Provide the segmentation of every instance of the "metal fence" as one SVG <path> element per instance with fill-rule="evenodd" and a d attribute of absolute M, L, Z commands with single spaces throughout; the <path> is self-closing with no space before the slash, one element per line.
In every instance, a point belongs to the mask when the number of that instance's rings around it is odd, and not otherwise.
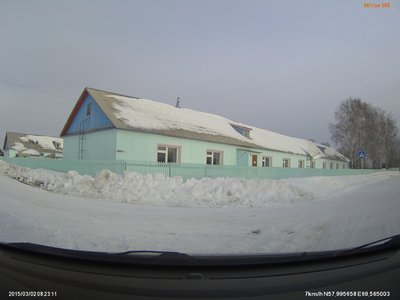
<path fill-rule="evenodd" d="M 99 171 L 107 169 L 115 173 L 122 174 L 126 171 L 130 171 L 145 175 L 148 174 L 163 174 L 169 177 L 180 176 L 184 179 L 209 177 L 213 178 L 218 177 L 264 178 L 275 179 L 294 177 L 327 176 L 356 175 L 366 174 L 385 170 L 367 169 L 321 169 L 299 168 L 288 168 L 254 167 L 220 166 L 211 165 L 193 164 L 172 164 L 148 162 L 99 160 L 94 161 L 80 160 L 74 160 L 35 158 L 4 158 L 4 160 L 12 164 L 33 169 L 46 169 L 61 172 L 66 172 L 73 170 L 81 174 L 85 174 L 95 176 Z"/>

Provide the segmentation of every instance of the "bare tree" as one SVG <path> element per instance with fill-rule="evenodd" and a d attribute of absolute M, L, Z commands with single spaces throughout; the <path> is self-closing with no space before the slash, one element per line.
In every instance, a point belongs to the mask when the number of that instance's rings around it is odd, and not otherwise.
<path fill-rule="evenodd" d="M 384 162 L 387 167 L 400 167 L 400 142 L 399 129 L 397 128 L 395 119 L 390 115 L 385 118 L 384 129 L 382 133 L 382 138 L 384 146 L 383 152 Z"/>
<path fill-rule="evenodd" d="M 331 133 L 331 137 L 340 151 L 351 160 L 351 166 L 354 168 L 361 168 L 362 162 L 358 157 L 358 150 L 364 150 L 367 155 L 363 162 L 365 167 L 373 168 L 390 167 L 399 167 L 400 155 L 399 142 L 400 144 L 399 132 L 394 118 L 383 110 L 361 101 L 360 99 L 349 98 L 340 104 L 335 113 L 335 117 L 336 123 L 330 123 L 329 128 Z"/>

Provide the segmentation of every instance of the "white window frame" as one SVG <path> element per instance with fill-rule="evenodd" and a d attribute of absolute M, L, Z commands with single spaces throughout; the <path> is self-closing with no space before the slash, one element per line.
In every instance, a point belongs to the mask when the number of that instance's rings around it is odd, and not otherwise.
<path fill-rule="evenodd" d="M 334 163 L 332 162 L 331 161 L 329 167 L 330 165 L 330 169 L 334 169 Z"/>
<path fill-rule="evenodd" d="M 158 144 L 157 147 L 157 152 L 156 161 L 159 163 L 180 163 L 181 153 L 181 146 L 177 145 Z M 168 150 L 169 148 L 173 148 L 177 149 L 177 161 L 175 162 L 168 162 Z M 163 162 L 158 160 L 158 154 L 160 153 L 164 153 L 165 155 L 165 161 Z M 159 148 L 161 147 L 165 147 L 165 150 L 160 150 Z"/>
<path fill-rule="evenodd" d="M 290 168 L 291 162 L 290 163 L 290 158 L 283 158 L 282 163 L 282 167 L 285 168 Z M 287 166 L 285 166 L 285 161 L 289 162 L 287 164 Z"/>
<path fill-rule="evenodd" d="M 272 167 L 272 156 L 262 156 L 262 167 Z M 266 162 L 266 160 L 267 158 L 269 163 L 267 166 Z"/>
<path fill-rule="evenodd" d="M 223 162 L 224 152 L 219 150 L 213 150 L 209 149 L 207 150 L 206 151 L 206 164 L 209 165 L 223 165 Z M 219 164 L 215 164 L 214 161 L 215 158 L 214 155 L 216 153 L 220 154 L 220 162 Z M 207 161 L 208 158 L 211 158 L 211 164 L 208 164 Z"/>
<path fill-rule="evenodd" d="M 323 169 L 326 169 L 327 168 L 326 164 L 328 163 L 324 162 L 323 163 Z"/>
<path fill-rule="evenodd" d="M 316 169 L 316 162 L 315 161 L 311 161 L 310 164 L 310 168 L 314 169 L 315 167 Z"/>

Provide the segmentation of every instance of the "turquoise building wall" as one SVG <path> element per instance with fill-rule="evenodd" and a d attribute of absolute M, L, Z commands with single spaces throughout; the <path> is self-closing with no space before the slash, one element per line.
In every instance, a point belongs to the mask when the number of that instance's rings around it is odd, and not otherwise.
<path fill-rule="evenodd" d="M 241 149 L 237 149 L 236 153 L 237 159 L 237 166 L 240 167 L 244 167 L 249 166 L 250 162 L 250 154 L 248 151 Z"/>
<path fill-rule="evenodd" d="M 289 159 L 290 163 L 290 168 L 297 168 L 298 166 L 298 161 L 303 159 L 305 168 L 306 166 L 306 158 L 308 158 L 304 155 L 287 153 L 283 152 L 275 151 L 263 151 L 260 155 L 260 167 L 262 164 L 262 156 L 267 156 L 272 157 L 272 167 L 282 167 L 283 165 L 283 159 Z"/>
<path fill-rule="evenodd" d="M 330 167 L 330 163 L 333 163 L 333 169 L 347 169 L 348 167 L 348 163 L 343 161 L 332 160 L 320 158 L 316 160 L 316 168 L 323 169 L 323 164 L 325 161 L 326 165 L 326 169 L 331 169 Z M 335 165 L 338 164 L 338 166 Z"/>
<path fill-rule="evenodd" d="M 223 152 L 223 165 L 236 165 L 236 146 L 208 142 L 153 134 L 124 130 L 118 130 L 117 137 L 117 145 L 116 154 L 117 160 L 131 160 L 142 161 L 157 162 L 157 150 L 159 145 L 176 146 L 180 148 L 180 157 L 179 162 L 183 163 L 206 164 L 206 152 L 211 150 Z"/>
<path fill-rule="evenodd" d="M 252 155 L 257 155 L 257 167 L 262 167 L 262 156 L 272 157 L 272 167 L 282 167 L 284 158 L 290 159 L 290 168 L 298 168 L 300 159 L 304 162 L 304 168 L 310 168 L 310 162 L 305 155 L 295 154 L 269 150 L 262 150 L 255 148 L 251 148 L 247 149 L 231 145 L 194 140 L 148 133 L 117 129 L 104 130 L 84 133 L 82 142 L 83 144 L 82 160 L 120 160 L 150 162 L 157 162 L 157 150 L 159 145 L 175 146 L 179 148 L 179 162 L 183 163 L 202 164 L 206 164 L 206 155 L 207 151 L 218 151 L 223 152 L 222 165 L 243 167 L 252 166 Z M 64 159 L 78 160 L 79 156 L 79 134 L 64 136 Z M 322 169 L 324 161 L 326 164 L 326 168 L 330 170 L 330 163 L 333 162 L 333 169 L 336 169 L 338 163 L 339 169 L 347 168 L 347 162 L 325 159 L 317 159 L 315 162 L 315 168 Z"/>
<path fill-rule="evenodd" d="M 82 139 L 83 146 L 82 149 L 82 160 L 115 160 L 116 156 L 117 130 L 115 129 L 108 129 L 105 130 L 87 133 L 83 134 Z M 79 143 L 80 135 L 78 134 L 72 135 L 64 136 L 64 159 L 69 160 L 79 160 Z"/>

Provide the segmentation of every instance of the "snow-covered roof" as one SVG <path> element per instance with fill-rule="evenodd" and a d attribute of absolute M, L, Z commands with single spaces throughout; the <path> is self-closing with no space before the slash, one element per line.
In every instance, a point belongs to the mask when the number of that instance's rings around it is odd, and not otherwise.
<path fill-rule="evenodd" d="M 346 160 L 346 158 L 334 149 L 311 141 L 287 136 L 274 132 L 231 120 L 227 118 L 214 114 L 197 111 L 187 108 L 181 108 L 147 99 L 137 98 L 108 92 L 89 88 L 86 88 L 83 94 L 87 93 L 91 95 L 101 108 L 116 128 L 148 132 L 159 134 L 230 144 L 242 147 L 258 148 L 304 155 L 310 155 L 313 157 L 323 157 L 335 159 Z M 238 126 L 250 131 L 250 136 L 247 137 L 238 132 L 233 126 Z M 66 134 L 68 121 L 61 135 Z"/>
<path fill-rule="evenodd" d="M 20 152 L 21 155 L 36 156 L 40 156 L 40 152 L 36 151 L 38 150 L 31 149 L 27 149 Z"/>
<path fill-rule="evenodd" d="M 6 150 L 10 150 L 11 149 L 16 151 L 22 155 L 40 156 L 41 155 L 55 154 L 62 155 L 63 151 L 63 139 L 55 137 L 29 134 L 12 132 L 7 132 L 6 135 L 3 148 Z"/>

